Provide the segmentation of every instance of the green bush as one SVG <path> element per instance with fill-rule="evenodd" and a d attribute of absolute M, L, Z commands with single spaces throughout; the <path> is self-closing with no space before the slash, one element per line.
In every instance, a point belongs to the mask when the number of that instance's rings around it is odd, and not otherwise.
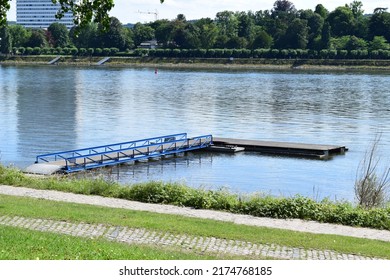
<path fill-rule="evenodd" d="M 110 55 L 114 56 L 115 55 L 119 52 L 119 49 L 114 47 L 110 48 Z"/>
<path fill-rule="evenodd" d="M 97 48 L 94 50 L 94 54 L 98 56 L 102 54 L 102 49 L 101 48 Z"/>
<path fill-rule="evenodd" d="M 277 49 L 272 49 L 269 53 L 270 58 L 278 58 L 280 53 L 281 52 Z"/>
<path fill-rule="evenodd" d="M 105 55 L 110 55 L 110 48 L 103 48 L 102 50 L 102 54 Z"/>
<path fill-rule="evenodd" d="M 83 56 L 87 55 L 87 49 L 85 48 L 79 48 L 78 53 L 80 56 Z"/>
<path fill-rule="evenodd" d="M 23 47 L 19 47 L 18 49 L 18 53 L 23 55 L 24 53 L 25 55 L 26 49 Z"/>
<path fill-rule="evenodd" d="M 348 51 L 346 50 L 338 50 L 337 52 L 338 58 L 344 59 L 347 58 L 348 54 Z"/>
<path fill-rule="evenodd" d="M 57 55 L 63 54 L 63 49 L 60 47 L 58 47 L 54 50 L 56 51 L 52 53 L 55 54 L 59 54 Z"/>
<path fill-rule="evenodd" d="M 173 49 L 172 52 L 172 56 L 175 57 L 180 57 L 181 55 L 181 50 L 179 49 Z"/>
<path fill-rule="evenodd" d="M 289 50 L 285 49 L 281 49 L 279 54 L 281 58 L 288 58 L 289 56 Z"/>
<path fill-rule="evenodd" d="M 33 53 L 33 48 L 29 47 L 28 46 L 25 50 L 25 54 L 29 55 Z"/>

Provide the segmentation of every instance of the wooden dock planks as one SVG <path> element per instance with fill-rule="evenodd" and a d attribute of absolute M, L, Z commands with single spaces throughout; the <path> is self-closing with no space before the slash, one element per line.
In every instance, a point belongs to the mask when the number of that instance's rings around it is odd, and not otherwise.
<path fill-rule="evenodd" d="M 232 145 L 242 147 L 244 147 L 246 151 L 251 151 L 258 152 L 266 154 L 270 154 L 290 156 L 294 156 L 314 158 L 324 159 L 328 158 L 333 155 L 340 154 L 344 154 L 348 150 L 345 146 L 327 145 L 310 144 L 298 143 L 282 142 L 266 141 L 255 140 L 237 139 L 231 138 L 213 137 L 213 144 L 217 146 L 223 146 Z"/>

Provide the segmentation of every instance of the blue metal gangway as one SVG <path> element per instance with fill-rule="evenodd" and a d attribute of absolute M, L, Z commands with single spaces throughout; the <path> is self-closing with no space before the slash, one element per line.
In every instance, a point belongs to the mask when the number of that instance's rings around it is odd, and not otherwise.
<path fill-rule="evenodd" d="M 36 164 L 44 163 L 57 166 L 62 170 L 68 173 L 89 169 L 135 161 L 157 157 L 181 153 L 208 147 L 212 144 L 212 135 L 206 135 L 188 138 L 187 133 L 180 133 L 132 141 L 80 149 L 59 152 L 39 155 L 36 158 Z"/>

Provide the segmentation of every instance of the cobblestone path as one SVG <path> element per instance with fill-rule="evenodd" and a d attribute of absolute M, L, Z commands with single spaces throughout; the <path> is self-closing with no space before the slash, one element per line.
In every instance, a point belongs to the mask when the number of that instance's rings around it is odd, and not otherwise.
<path fill-rule="evenodd" d="M 189 251 L 210 253 L 217 256 L 227 255 L 244 256 L 251 256 L 260 258 L 269 257 L 279 259 L 312 260 L 368 260 L 373 258 L 350 254 L 343 254 L 328 250 L 322 250 L 295 248 L 270 244 L 257 244 L 249 242 L 237 240 L 229 240 L 217 238 L 186 235 L 182 234 L 176 235 L 168 232 L 156 231 L 145 229 L 124 227 L 120 226 L 112 226 L 100 224 L 74 223 L 44 219 L 25 218 L 16 216 L 12 217 L 8 216 L 0 216 L 0 225 L 16 227 L 45 232 L 49 232 L 87 238 L 102 238 L 111 241 L 120 242 L 130 244 L 143 244 L 161 247 L 177 248 Z"/>

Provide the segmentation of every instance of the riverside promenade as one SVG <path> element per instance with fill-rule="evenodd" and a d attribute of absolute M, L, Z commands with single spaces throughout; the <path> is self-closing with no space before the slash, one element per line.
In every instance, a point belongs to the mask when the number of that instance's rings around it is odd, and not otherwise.
<path fill-rule="evenodd" d="M 275 244 L 259 244 L 238 240 L 229 240 L 218 238 L 187 235 L 177 235 L 167 232 L 162 232 L 145 229 L 101 224 L 74 223 L 45 219 L 28 218 L 16 216 L 5 216 L 0 214 L 0 225 L 25 228 L 33 230 L 42 231 L 88 238 L 101 238 L 115 242 L 131 244 L 140 244 L 170 248 L 175 247 L 182 250 L 202 253 L 208 253 L 218 256 L 249 256 L 255 258 L 266 258 L 308 260 L 368 260 L 373 258 L 365 256 L 350 254 L 342 254 L 328 250 L 307 249 L 282 246 Z M 254 226 L 276 228 L 315 233 L 340 235 L 379 240 L 390 242 L 390 231 L 359 228 L 297 220 L 284 220 L 255 217 L 208 210 L 198 210 L 167 205 L 157 205 L 97 196 L 90 196 L 46 190 L 38 190 L 20 187 L 15 187 L 0 185 L 0 194 L 16 196 L 20 196 L 101 206 L 141 211 L 146 211 L 223 221 Z"/>

